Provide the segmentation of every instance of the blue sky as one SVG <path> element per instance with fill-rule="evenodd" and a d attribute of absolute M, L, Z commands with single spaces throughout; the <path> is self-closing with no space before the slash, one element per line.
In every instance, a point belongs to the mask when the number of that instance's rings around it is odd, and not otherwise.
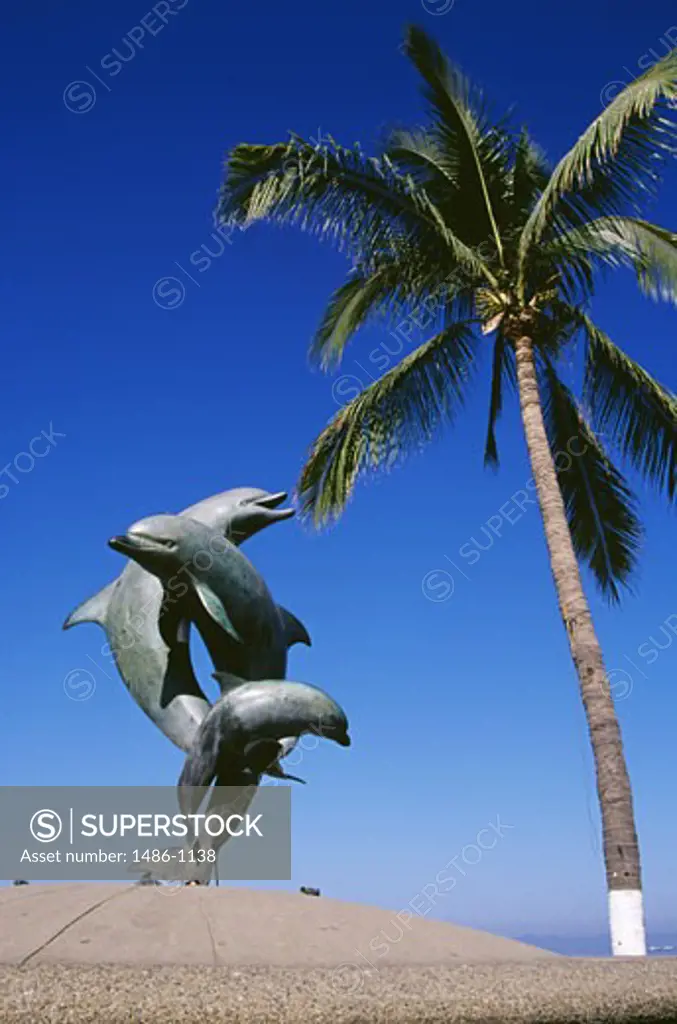
<path fill-rule="evenodd" d="M 308 446 L 351 387 L 309 370 L 307 345 L 331 288 L 343 279 L 343 258 L 312 239 L 279 229 L 256 228 L 219 250 L 210 221 L 225 152 L 238 141 L 278 141 L 290 130 L 371 146 L 393 122 L 416 123 L 423 116 L 415 76 L 398 49 L 403 26 L 413 20 L 432 32 L 500 107 L 514 105 L 555 160 L 599 110 L 602 102 L 677 40 L 674 5 L 572 1 L 563 12 L 546 4 L 330 0 L 289 6 L 262 0 L 251 9 L 214 0 L 179 0 L 165 27 L 133 0 L 112 5 L 38 3 L 9 12 L 1 65 L 8 94 L 2 175 L 5 241 L 0 288 L 5 347 L 1 463 L 12 463 L 35 436 L 53 431 L 53 446 L 31 469 L 21 457 L 0 502 L 5 584 L 1 597 L 5 663 L 0 758 L 3 783 L 173 784 L 182 757 L 136 708 L 101 651 L 105 636 L 93 625 L 62 634 L 61 623 L 71 608 L 112 578 L 123 565 L 105 540 L 145 514 L 175 510 L 212 493 L 239 484 L 291 490 Z M 605 925 L 604 879 L 589 745 L 538 519 L 533 505 L 519 519 L 509 503 L 530 477 L 516 409 L 512 402 L 500 422 L 501 470 L 498 475 L 483 471 L 482 446 L 488 400 L 486 367 L 464 419 L 402 470 L 362 487 L 341 523 L 327 534 L 315 534 L 294 521 L 271 528 L 246 547 L 276 596 L 308 624 L 315 646 L 291 652 L 289 676 L 320 685 L 341 701 L 351 718 L 352 748 L 328 744 L 304 755 L 302 772 L 310 784 L 294 792 L 294 878 L 289 887 L 318 884 L 327 895 L 401 908 L 417 896 L 454 857 L 464 873 L 447 897 L 438 898 L 430 913 L 464 923 L 505 932 L 598 933 Z M 590 587 L 589 596 L 614 685 L 635 790 L 650 931 L 675 926 L 677 594 L 674 585 L 674 517 L 640 487 L 647 530 L 635 595 L 609 611 Z M 675 388 L 674 312 L 637 296 L 630 276 L 601 288 L 595 309 L 600 324 L 664 383 Z M 341 372 L 366 382 L 370 353 L 389 338 L 374 328 L 356 340 Z M 474 865 L 463 849 L 496 819 L 513 827 Z M 491 546 L 472 564 L 461 550 L 497 515 L 503 520 Z M 90 671 L 96 686 L 89 700 L 72 701 L 63 680 L 76 668 Z M 672 172 L 652 217 L 673 226 L 677 212 L 677 176 Z M 197 649 L 201 677 L 208 680 L 207 658 Z"/>

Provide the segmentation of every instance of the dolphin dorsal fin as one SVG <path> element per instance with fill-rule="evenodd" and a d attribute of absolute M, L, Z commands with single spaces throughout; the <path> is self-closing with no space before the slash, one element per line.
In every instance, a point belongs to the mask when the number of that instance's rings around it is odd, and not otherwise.
<path fill-rule="evenodd" d="M 68 616 L 63 625 L 63 629 L 68 629 L 80 623 L 89 622 L 105 625 L 106 616 L 112 595 L 118 583 L 117 578 L 90 598 L 81 604 Z"/>
<path fill-rule="evenodd" d="M 234 689 L 246 683 L 248 681 L 224 670 L 214 672 L 211 676 L 218 682 L 222 696 Z"/>
<path fill-rule="evenodd" d="M 302 643 L 310 647 L 311 645 L 311 640 L 306 628 L 300 620 L 290 612 L 282 606 L 278 606 L 278 610 L 281 618 L 287 646 L 288 648 L 297 643 Z"/>

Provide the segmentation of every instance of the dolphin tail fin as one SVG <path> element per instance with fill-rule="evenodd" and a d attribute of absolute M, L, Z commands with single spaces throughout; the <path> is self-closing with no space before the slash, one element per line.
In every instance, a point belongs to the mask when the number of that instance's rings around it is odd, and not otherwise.
<path fill-rule="evenodd" d="M 285 608 L 278 606 L 279 611 L 288 648 L 297 643 L 302 643 L 310 647 L 311 645 L 311 640 L 306 628 L 300 620 Z"/>
<path fill-rule="evenodd" d="M 178 781 L 178 792 L 180 808 L 183 814 L 189 812 L 194 813 L 202 802 L 207 789 L 216 775 L 217 767 L 217 752 L 213 745 L 200 745 L 194 744 L 188 754 Z"/>
<path fill-rule="evenodd" d="M 217 857 L 221 848 L 231 837 L 230 833 L 226 829 L 219 835 L 204 835 L 183 846 L 183 854 L 179 853 L 179 848 L 170 849 L 168 862 L 148 865 L 149 869 L 147 881 L 161 880 L 173 882 L 209 884 L 216 869 L 216 862 L 207 856 L 202 860 L 199 854 L 200 850 L 213 851 Z M 225 820 L 232 813 L 243 814 L 249 807 L 257 792 L 257 788 L 254 784 L 238 785 L 234 787 L 226 765 L 222 765 L 216 780 L 216 787 L 229 786 L 227 790 L 217 788 L 212 789 L 205 813 L 206 818 L 213 814 Z M 194 852 L 186 854 L 186 850 Z"/>
<path fill-rule="evenodd" d="M 218 725 L 211 710 L 203 721 L 187 754 L 178 782 L 178 802 L 182 814 L 195 813 L 202 803 L 207 790 L 216 775 L 221 762 L 224 758 L 220 757 Z"/>
<path fill-rule="evenodd" d="M 81 623 L 93 622 L 104 626 L 107 611 L 113 591 L 119 581 L 116 579 L 90 598 L 81 604 L 68 616 L 63 625 L 64 630 Z"/>

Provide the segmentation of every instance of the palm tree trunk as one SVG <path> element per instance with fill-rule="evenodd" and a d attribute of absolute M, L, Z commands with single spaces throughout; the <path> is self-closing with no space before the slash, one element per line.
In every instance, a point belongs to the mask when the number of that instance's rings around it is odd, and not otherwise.
<path fill-rule="evenodd" d="M 521 413 L 533 476 L 538 496 L 559 604 L 578 678 L 592 746 L 603 829 L 603 840 L 609 902 L 609 917 L 613 955 L 646 955 L 646 947 L 638 840 L 635 825 L 631 789 L 624 756 L 621 734 L 599 644 L 584 591 L 564 505 L 546 432 L 538 387 L 532 340 L 525 335 L 515 339 L 516 363 Z"/>

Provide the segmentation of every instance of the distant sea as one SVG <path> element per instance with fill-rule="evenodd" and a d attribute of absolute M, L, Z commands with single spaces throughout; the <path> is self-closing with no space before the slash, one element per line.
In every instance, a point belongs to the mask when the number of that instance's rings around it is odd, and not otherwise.
<path fill-rule="evenodd" d="M 579 937 L 548 935 L 527 934 L 514 937 L 520 941 L 554 951 L 558 953 L 570 956 L 605 957 L 610 956 L 608 936 L 604 934 L 600 935 Z M 677 956 L 677 933 L 658 933 L 648 936 L 648 951 L 650 956 Z"/>

